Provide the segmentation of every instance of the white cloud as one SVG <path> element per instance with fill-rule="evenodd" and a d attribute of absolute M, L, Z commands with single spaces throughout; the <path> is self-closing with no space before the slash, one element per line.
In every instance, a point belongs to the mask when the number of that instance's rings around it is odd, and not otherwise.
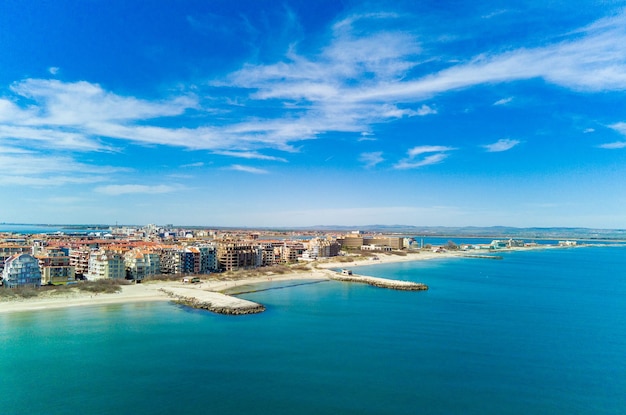
<path fill-rule="evenodd" d="M 501 152 L 509 150 L 521 143 L 522 142 L 518 140 L 508 139 L 501 139 L 496 142 L 491 144 L 483 145 L 487 152 Z"/>
<path fill-rule="evenodd" d="M 622 141 L 617 141 L 619 142 L 615 142 L 602 144 L 598 146 L 599 148 L 608 149 L 619 149 L 626 148 L 626 142 Z"/>
<path fill-rule="evenodd" d="M 595 132 L 595 129 L 593 128 L 588 128 L 584 130 L 583 133 L 586 134 Z"/>
<path fill-rule="evenodd" d="M 371 152 L 361 153 L 360 158 L 359 156 L 359 161 L 364 164 L 366 168 L 370 168 L 374 167 L 385 160 L 382 156 L 383 153 L 380 151 L 376 152 Z"/>
<path fill-rule="evenodd" d="M 284 158 L 266 155 L 257 152 L 247 151 L 213 151 L 213 154 L 222 155 L 232 157 L 248 159 L 253 159 L 266 160 L 286 162 L 288 161 Z"/>
<path fill-rule="evenodd" d="M 400 161 L 394 165 L 394 168 L 403 170 L 404 169 L 410 169 L 422 167 L 429 165 L 441 163 L 444 160 L 450 155 L 447 152 L 457 150 L 453 147 L 429 145 L 422 146 L 417 146 L 410 149 L 407 152 L 408 157 Z M 435 153 L 417 159 L 415 158 L 430 153 Z"/>
<path fill-rule="evenodd" d="M 425 146 L 417 146 L 412 148 L 407 151 L 409 157 L 413 158 L 417 156 L 425 153 L 440 152 L 445 152 L 449 151 L 456 150 L 456 148 L 445 146 L 423 145 Z"/>
<path fill-rule="evenodd" d="M 504 98 L 497 101 L 493 103 L 494 106 L 498 106 L 505 105 L 509 103 L 513 100 L 513 97 L 507 97 L 509 98 Z"/>
<path fill-rule="evenodd" d="M 53 75 L 59 74 L 58 73 L 60 69 L 59 67 L 49 67 L 48 70 L 49 73 Z"/>
<path fill-rule="evenodd" d="M 17 185 L 38 187 L 47 186 L 56 186 L 84 184 L 103 182 L 109 180 L 111 174 L 127 172 L 129 169 L 105 166 L 95 166 L 77 162 L 69 156 L 42 155 L 33 151 L 27 151 L 17 148 L 6 152 L 0 147 L 0 185 Z"/>
<path fill-rule="evenodd" d="M 139 194 L 157 194 L 170 193 L 176 191 L 178 187 L 166 185 L 158 185 L 152 186 L 148 185 L 128 184 L 123 185 L 108 185 L 96 187 L 94 191 L 109 195 Z"/>
<path fill-rule="evenodd" d="M 431 155 L 427 156 L 420 160 L 414 161 L 411 159 L 405 159 L 398 162 L 394 167 L 397 169 L 410 169 L 422 167 L 429 165 L 441 163 L 445 159 L 450 155 L 446 153 L 438 153 Z"/>
<path fill-rule="evenodd" d="M 364 141 L 377 141 L 377 139 L 374 135 L 373 133 L 367 132 L 363 131 L 365 132 L 361 132 L 360 137 L 358 140 L 359 142 Z"/>
<path fill-rule="evenodd" d="M 194 162 L 196 163 L 192 163 L 181 165 L 180 168 L 188 168 L 203 167 L 205 164 L 202 162 Z"/>
<path fill-rule="evenodd" d="M 434 114 L 437 114 L 437 110 L 432 108 L 425 104 L 421 106 L 416 112 L 417 115 L 422 116 Z"/>
<path fill-rule="evenodd" d="M 265 174 L 270 173 L 266 170 L 249 166 L 245 166 L 237 164 L 234 164 L 229 167 L 230 170 L 232 170 L 250 173 L 255 174 Z"/>
<path fill-rule="evenodd" d="M 620 133 L 624 135 L 626 135 L 626 122 L 619 122 L 608 126 L 611 128 Z"/>
<path fill-rule="evenodd" d="M 474 86 L 540 78 L 549 83 L 580 91 L 626 90 L 626 18 L 626 13 L 600 20 L 573 33 L 563 34 L 558 42 L 535 48 L 514 48 L 498 53 L 488 51 L 465 60 L 451 58 L 445 60 L 443 69 L 416 78 L 414 74 L 424 62 L 438 60 L 438 56 L 427 56 L 417 36 L 405 30 L 389 29 L 400 16 L 392 13 L 370 13 L 349 16 L 333 25 L 329 42 L 314 55 L 302 55 L 294 45 L 286 52 L 283 60 L 269 64 L 248 64 L 210 85 L 229 89 L 221 97 L 206 93 L 205 101 L 263 105 L 263 101 L 272 100 L 272 109 L 278 109 L 272 116 L 252 118 L 238 113 L 240 106 L 227 106 L 231 113 L 224 112 L 218 123 L 214 118 L 216 112 L 202 107 L 200 97 L 190 94 L 159 100 L 149 100 L 119 95 L 96 84 L 84 81 L 68 83 L 57 80 L 27 79 L 11 85 L 13 96 L 0 98 L 0 139 L 12 140 L 22 147 L 42 147 L 82 151 L 112 151 L 111 139 L 150 145 L 175 146 L 195 150 L 209 150 L 219 155 L 284 162 L 283 158 L 263 155 L 261 150 L 295 151 L 295 143 L 316 138 L 327 132 L 362 133 L 378 123 L 392 122 L 400 118 L 435 114 L 437 110 L 423 102 L 436 94 Z M 379 21 L 384 29 L 364 36 L 363 25 L 370 27 Z M 194 127 L 186 127 L 186 114 L 194 112 Z M 498 100 L 494 105 L 503 105 L 511 101 L 511 97 Z M 16 105 L 27 100 L 28 106 Z M 159 122 L 166 117 L 170 123 Z"/>

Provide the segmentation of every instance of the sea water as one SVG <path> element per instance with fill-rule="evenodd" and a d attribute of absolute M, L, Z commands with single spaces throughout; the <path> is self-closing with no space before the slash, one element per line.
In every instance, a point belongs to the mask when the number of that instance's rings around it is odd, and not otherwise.
<path fill-rule="evenodd" d="M 626 247 L 602 248 L 559 249 L 504 253 L 502 260 L 454 258 L 353 268 L 361 274 L 423 282 L 431 286 L 427 292 L 403 292 L 339 282 L 284 283 L 242 288 L 242 297 L 265 304 L 268 311 L 257 315 L 223 316 L 165 303 L 152 303 L 83 307 L 0 315 L 0 414 L 251 414 L 617 414 L 626 412 Z"/>

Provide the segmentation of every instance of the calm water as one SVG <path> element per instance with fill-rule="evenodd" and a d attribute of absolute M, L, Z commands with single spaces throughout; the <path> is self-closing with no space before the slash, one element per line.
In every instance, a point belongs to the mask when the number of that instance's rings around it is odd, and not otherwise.
<path fill-rule="evenodd" d="M 269 310 L 259 315 L 235 317 L 220 316 L 161 303 L 79 308 L 44 312 L 0 315 L 0 409 L 3 414 L 205 414 L 209 413 L 336 414 L 613 414 L 626 413 L 626 247 L 506 253 L 503 260 L 458 259 L 360 267 L 359 273 L 426 282 L 432 288 L 426 292 L 401 292 L 335 282 L 324 282 L 244 294 L 246 298 L 265 303 Z"/>

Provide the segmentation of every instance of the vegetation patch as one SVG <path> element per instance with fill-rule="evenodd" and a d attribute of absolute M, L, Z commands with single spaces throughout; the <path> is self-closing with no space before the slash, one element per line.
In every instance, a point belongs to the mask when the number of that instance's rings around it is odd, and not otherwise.
<path fill-rule="evenodd" d="M 130 284 L 130 282 L 126 280 L 116 279 L 102 279 L 93 281 L 88 281 L 75 285 L 81 291 L 85 291 L 93 293 L 115 293 L 121 291 L 121 286 Z"/>

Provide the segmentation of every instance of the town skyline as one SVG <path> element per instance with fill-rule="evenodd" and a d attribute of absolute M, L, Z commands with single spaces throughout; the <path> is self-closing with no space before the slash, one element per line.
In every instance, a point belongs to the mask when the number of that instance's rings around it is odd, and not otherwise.
<path fill-rule="evenodd" d="M 626 2 L 549 4 L 526 0 L 504 7 L 495 3 L 458 2 L 445 8 L 435 2 L 316 2 L 198 1 L 146 4 L 96 0 L 88 3 L 68 0 L 51 3 L 10 1 L 1 4 L 0 82 L 0 223 L 125 224 L 157 223 L 242 228 L 387 225 L 549 227 L 625 229 L 626 121 L 624 102 L 626 86 Z"/>

